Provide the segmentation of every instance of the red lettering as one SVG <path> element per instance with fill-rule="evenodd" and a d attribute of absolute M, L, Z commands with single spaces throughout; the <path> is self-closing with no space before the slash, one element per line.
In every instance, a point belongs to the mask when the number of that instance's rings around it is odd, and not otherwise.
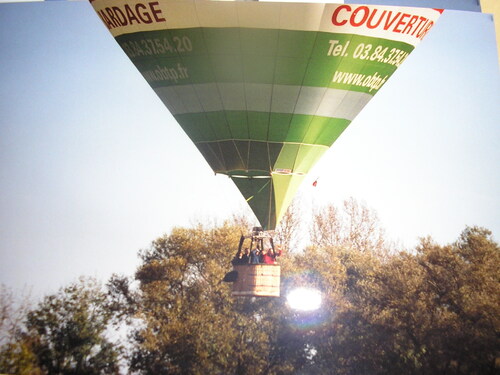
<path fill-rule="evenodd" d="M 420 21 L 417 25 L 415 29 L 412 33 L 411 35 L 414 35 L 422 24 L 422 22 L 426 20 L 426 18 L 425 18 L 421 16 L 420 15 L 419 20 Z"/>
<path fill-rule="evenodd" d="M 133 11 L 127 3 L 125 6 L 125 11 L 130 24 L 131 26 L 135 20 L 139 25 L 140 23 L 140 22 L 136 16 Z"/>
<path fill-rule="evenodd" d="M 369 15 L 370 10 L 369 9 L 367 6 L 361 6 L 357 8 L 356 8 L 354 12 L 352 14 L 350 18 L 350 21 L 351 25 L 357 27 L 361 26 L 365 22 Z M 361 10 L 365 11 L 364 12 L 364 14 L 361 20 L 357 22 L 355 21 L 356 17 Z"/>
<path fill-rule="evenodd" d="M 166 20 L 163 16 L 162 11 L 159 7 L 159 1 L 151 2 L 146 4 L 140 3 L 136 4 L 133 8 L 126 3 L 123 8 L 117 6 L 107 7 L 97 12 L 108 29 L 112 29 L 117 27 L 131 25 L 135 22 L 139 24 L 143 23 L 150 24 L 154 22 L 166 22 Z"/>
<path fill-rule="evenodd" d="M 395 12 L 384 9 L 373 8 L 365 5 L 361 5 L 353 9 L 349 4 L 345 4 L 336 7 L 333 11 L 331 21 L 334 26 L 343 26 L 348 24 L 353 27 L 365 27 L 369 29 L 381 28 L 386 31 L 411 35 L 421 39 L 425 36 L 433 25 L 433 22 L 425 17 L 411 14 L 412 13 Z M 158 3 L 150 3 L 153 12 L 153 5 Z M 162 17 L 161 21 L 165 21 Z"/>
<path fill-rule="evenodd" d="M 112 7 L 114 13 L 116 17 L 120 23 L 121 26 L 124 26 L 128 24 L 127 19 L 119 7 L 115 6 Z"/>
<path fill-rule="evenodd" d="M 109 8 L 105 8 L 106 11 L 108 15 L 110 20 L 114 26 L 115 27 L 121 26 L 120 25 L 116 19 L 114 14 L 111 8 L 107 7 Z"/>
<path fill-rule="evenodd" d="M 415 15 L 411 17 L 406 26 L 405 29 L 403 29 L 402 33 L 407 34 L 411 31 L 412 27 L 417 20 L 418 20 L 418 16 L 415 16 Z"/>
<path fill-rule="evenodd" d="M 387 19 L 384 26 L 384 30 L 388 30 L 393 23 L 400 17 L 401 13 L 402 12 L 398 12 L 395 17 L 391 20 L 392 11 L 391 10 L 388 14 Z"/>
<path fill-rule="evenodd" d="M 367 22 L 367 27 L 371 29 L 373 29 L 379 26 L 382 21 L 382 20 L 387 12 L 385 9 L 380 16 L 380 17 L 376 24 L 372 24 L 372 21 L 378 10 L 376 9 L 375 9 L 370 16 Z"/>
<path fill-rule="evenodd" d="M 345 9 L 346 10 L 349 12 L 353 9 L 348 5 L 342 5 L 338 7 L 337 7 L 333 13 L 332 16 L 332 21 L 333 25 L 338 26 L 342 26 L 346 24 L 348 20 L 344 19 L 344 20 L 339 22 L 338 20 L 338 16 L 341 10 Z"/>
<path fill-rule="evenodd" d="M 148 24 L 152 23 L 152 19 L 150 15 L 147 11 L 147 7 L 143 4 L 140 3 L 136 4 L 135 9 L 140 20 L 145 23 Z M 138 9 L 140 8 L 146 11 L 142 12 Z"/>
<path fill-rule="evenodd" d="M 161 9 L 155 9 L 156 6 L 160 6 L 158 2 L 152 2 L 150 3 L 149 3 L 151 11 L 153 15 L 156 22 L 166 22 L 166 19 L 162 17 L 158 16 L 161 15 L 162 15 Z"/>
<path fill-rule="evenodd" d="M 398 29 L 399 26 L 405 25 L 404 20 L 405 18 L 410 17 L 410 15 L 405 13 L 405 14 L 402 15 L 399 21 L 396 25 L 393 30 L 394 32 L 401 33 L 401 30 Z"/>
<path fill-rule="evenodd" d="M 422 28 L 422 32 L 417 34 L 417 38 L 421 39 L 425 38 L 424 37 L 432 27 L 434 23 L 432 22 L 434 21 L 430 21 L 425 25 L 426 26 Z"/>

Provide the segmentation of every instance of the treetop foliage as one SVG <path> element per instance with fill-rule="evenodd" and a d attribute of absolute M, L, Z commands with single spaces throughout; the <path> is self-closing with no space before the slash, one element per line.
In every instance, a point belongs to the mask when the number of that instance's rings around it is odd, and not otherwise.
<path fill-rule="evenodd" d="M 112 310 L 107 307 L 107 295 L 94 279 L 81 279 L 60 290 L 55 294 L 47 296 L 33 309 L 26 314 L 23 327 L 19 327 L 18 332 L 9 342 L 1 347 L 0 364 L 0 370 L 7 373 L 24 374 L 112 374 L 118 373 L 118 365 L 121 347 L 108 339 L 105 334 L 113 314 Z"/>
<path fill-rule="evenodd" d="M 221 281 L 229 269 L 241 235 L 248 230 L 244 221 L 238 220 L 211 227 L 176 228 L 152 242 L 150 247 L 140 252 L 140 264 L 132 277 L 114 275 L 107 284 L 107 292 L 86 283 L 72 285 L 49 297 L 26 315 L 24 326 L 13 339 L 1 347 L 0 371 L 33 374 L 118 373 L 122 348 L 107 339 L 106 330 L 118 325 L 128 324 L 128 340 L 121 343 L 125 348 L 121 372 L 140 374 L 254 374 L 271 375 L 300 374 L 495 374 L 499 372 L 500 344 L 500 248 L 487 229 L 468 226 L 453 244 L 440 245 L 425 237 L 413 251 L 395 251 L 389 244 L 374 212 L 352 199 L 339 208 L 328 206 L 318 211 L 312 221 L 310 245 L 301 252 L 288 252 L 279 260 L 281 268 L 281 298 L 262 298 L 232 297 L 230 285 Z M 323 299 L 321 309 L 310 312 L 294 311 L 287 303 L 286 294 L 298 286 L 314 287 L 321 291 Z M 278 230 L 282 244 L 293 244 L 289 237 L 297 231 L 298 221 L 292 215 L 287 218 L 285 227 Z"/>

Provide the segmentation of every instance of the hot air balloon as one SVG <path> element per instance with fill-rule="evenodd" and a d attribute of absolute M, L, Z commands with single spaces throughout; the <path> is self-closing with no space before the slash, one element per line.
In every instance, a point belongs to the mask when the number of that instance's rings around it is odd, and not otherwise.
<path fill-rule="evenodd" d="M 276 227 L 308 172 L 394 72 L 432 27 L 441 13 L 434 9 L 341 4 L 156 0 L 91 0 L 92 6 L 121 47 L 163 102 L 215 172 L 229 176 L 241 192 L 265 231 Z"/>

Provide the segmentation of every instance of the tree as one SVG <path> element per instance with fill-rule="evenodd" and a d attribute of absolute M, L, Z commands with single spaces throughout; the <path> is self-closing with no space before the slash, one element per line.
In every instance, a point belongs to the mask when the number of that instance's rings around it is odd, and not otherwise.
<path fill-rule="evenodd" d="M 351 283 L 348 270 L 343 296 L 347 302 L 328 327 L 328 333 L 319 339 L 324 343 L 318 355 L 318 360 L 324 368 L 335 369 L 337 374 L 496 374 L 495 361 L 499 356 L 500 303 L 498 299 L 500 254 L 498 245 L 492 240 L 489 232 L 479 228 L 467 228 L 456 244 L 440 246 L 425 238 L 417 248 L 415 254 L 400 253 L 377 263 L 365 262 L 358 258 L 353 264 L 360 272 L 351 272 Z"/>
<path fill-rule="evenodd" d="M 374 216 L 351 200 L 344 206 L 350 220 L 344 221 L 331 205 L 318 218 L 316 229 L 327 228 L 325 236 L 316 235 L 316 242 L 302 252 L 288 253 L 280 259 L 281 273 L 281 298 L 250 298 L 232 297 L 229 285 L 221 281 L 228 272 L 245 222 L 241 221 L 210 227 L 177 228 L 152 242 L 150 247 L 140 252 L 140 264 L 133 278 L 114 276 L 109 280 L 107 294 L 91 279 L 75 283 L 44 299 L 37 307 L 26 312 L 12 339 L 0 349 L 0 371 L 22 374 L 96 374 L 117 373 L 122 346 L 110 341 L 107 332 L 113 319 L 120 318 L 129 324 L 128 361 L 130 372 L 140 374 L 200 374 L 271 375 L 335 373 L 339 375 L 366 374 L 473 374 L 496 374 L 495 362 L 500 356 L 500 249 L 488 230 L 474 227 L 466 228 L 455 243 L 442 246 L 426 237 L 412 252 L 389 253 L 384 251 L 386 243 Z M 318 288 L 324 297 L 319 311 L 303 313 L 291 310 L 286 303 L 286 293 L 297 285 Z"/>
<path fill-rule="evenodd" d="M 201 225 L 191 229 L 175 228 L 168 234 L 154 241 L 150 248 L 141 252 L 142 262 L 135 275 L 140 285 L 134 297 L 136 308 L 134 315 L 141 323 L 133 329 L 132 339 L 134 348 L 130 358 L 131 371 L 146 374 L 288 374 L 300 367 L 306 355 L 302 343 L 290 340 L 290 331 L 283 316 L 284 300 L 280 298 L 273 299 L 233 298 L 230 292 L 230 286 L 220 281 L 231 268 L 230 262 L 235 253 L 241 232 L 239 227 L 226 224 L 215 228 L 205 228 Z"/>
<path fill-rule="evenodd" d="M 16 298 L 11 290 L 4 285 L 0 283 L 0 347 L 13 341 L 17 332 L 21 329 L 23 320 L 30 307 L 29 294 L 21 293 L 22 298 Z"/>
<path fill-rule="evenodd" d="M 120 347 L 109 340 L 106 334 L 113 314 L 107 305 L 107 295 L 93 279 L 82 279 L 78 282 L 71 284 L 55 294 L 47 296 L 39 303 L 37 307 L 26 314 L 25 323 L 25 328 L 17 333 L 16 341 L 7 350 L 11 360 L 6 364 L 10 367 L 3 371 L 15 373 L 64 374 L 118 374 Z"/>
<path fill-rule="evenodd" d="M 302 230 L 302 213 L 300 199 L 296 197 L 292 202 L 283 216 L 278 227 L 276 228 L 275 232 L 274 239 L 280 247 L 286 251 L 292 251 L 297 249 L 302 238 L 301 228 Z"/>
<path fill-rule="evenodd" d="M 376 212 L 370 209 L 365 205 L 360 203 L 353 198 L 343 201 L 342 210 L 331 204 L 317 210 L 313 217 L 313 223 L 311 229 L 311 241 L 312 245 L 320 247 L 333 246 L 351 248 L 359 251 L 386 252 L 388 246 L 384 231 L 379 222 Z"/>
<path fill-rule="evenodd" d="M 375 334 L 372 327 L 364 324 L 360 314 L 366 306 L 360 303 L 360 298 L 363 294 L 367 284 L 371 283 L 378 269 L 381 265 L 381 258 L 370 252 L 339 246 L 329 246 L 323 247 L 311 246 L 306 249 L 304 254 L 295 258 L 299 268 L 308 275 L 306 284 L 317 288 L 323 293 L 322 315 L 321 324 L 309 338 L 308 344 L 315 349 L 316 353 L 312 361 L 316 373 L 355 374 L 370 374 L 372 369 L 368 371 L 363 371 L 363 356 L 375 353 L 376 344 L 373 338 Z"/>
<path fill-rule="evenodd" d="M 486 374 L 495 372 L 494 362 L 498 355 L 498 319 L 500 308 L 495 292 L 499 286 L 499 251 L 488 231 L 476 228 L 467 228 L 455 244 L 440 246 L 425 238 L 413 253 L 385 253 L 385 241 L 374 216 L 351 200 L 346 205 L 351 219 L 328 233 L 328 237 L 307 248 L 303 253 L 289 253 L 280 260 L 282 274 L 281 297 L 273 299 L 232 298 L 228 285 L 219 282 L 227 271 L 241 232 L 240 228 L 226 224 L 221 227 L 178 228 L 153 242 L 151 248 L 141 252 L 142 263 L 135 276 L 140 286 L 135 295 L 118 280 L 113 281 L 123 301 L 130 301 L 132 294 L 135 308 L 128 311 L 142 322 L 135 326 L 133 334 L 133 352 L 130 358 L 131 370 L 144 374 L 162 373 L 169 374 L 293 374 L 302 371 L 312 374 L 332 373 L 341 374 Z M 323 293 L 323 306 L 318 312 L 303 314 L 289 310 L 284 299 L 289 289 L 304 285 L 318 288 Z"/>
<path fill-rule="evenodd" d="M 11 290 L 2 284 L 0 287 L 0 373 L 8 373 L 37 375 L 42 373 L 36 362 L 36 358 L 34 354 L 31 350 L 29 341 L 19 340 L 19 336 L 25 326 L 23 324 L 30 307 L 29 295 L 22 293 L 22 298 L 16 298 Z"/>
<path fill-rule="evenodd" d="M 496 374 L 495 364 L 496 358 L 500 357 L 500 301 L 498 294 L 500 283 L 500 248 L 491 237 L 491 232 L 483 228 L 469 227 L 462 232 L 458 241 L 452 245 L 441 247 L 429 241 L 423 241 L 418 250 L 417 260 L 425 273 L 426 293 L 431 301 L 430 314 L 434 319 L 432 328 L 434 332 L 440 329 L 446 334 L 438 335 L 428 334 L 424 343 L 431 348 L 435 348 L 432 354 L 442 353 L 437 359 L 435 355 L 429 356 L 425 365 L 432 368 L 450 368 L 454 373 L 473 374 Z"/>

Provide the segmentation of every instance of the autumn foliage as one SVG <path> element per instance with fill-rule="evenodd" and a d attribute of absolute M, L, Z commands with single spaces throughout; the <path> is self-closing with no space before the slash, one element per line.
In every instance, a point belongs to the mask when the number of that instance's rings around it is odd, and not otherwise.
<path fill-rule="evenodd" d="M 56 373 L 75 373 L 75 366 L 86 366 L 87 373 L 190 374 L 495 374 L 500 370 L 500 249 L 487 229 L 467 227 L 453 244 L 439 245 L 429 238 L 422 239 L 416 249 L 401 251 L 389 245 L 374 212 L 351 199 L 340 208 L 329 206 L 317 211 L 312 221 L 310 241 L 303 251 L 288 251 L 280 261 L 282 275 L 281 298 L 237 298 L 231 296 L 230 285 L 220 281 L 229 269 L 241 233 L 249 229 L 232 222 L 213 227 L 176 228 L 154 241 L 148 249 L 140 251 L 140 263 L 134 276 L 115 276 L 107 282 L 106 299 L 102 293 L 86 294 L 75 285 L 49 298 L 28 313 L 24 324 L 3 344 L 0 372 L 33 373 L 52 373 L 50 364 L 61 363 Z M 287 305 L 285 296 L 290 289 L 303 285 L 318 288 L 324 297 L 320 310 L 306 313 L 294 311 Z M 128 327 L 128 335 L 111 346 L 103 327 L 112 330 L 119 325 Z M 297 221 L 290 217 L 280 235 L 283 243 L 289 244 Z M 72 342 L 55 335 L 49 336 L 43 326 L 75 334 Z M 45 346 L 51 350 L 51 363 L 41 343 L 52 341 Z M 81 352 L 93 359 L 77 361 Z M 86 332 L 67 331 L 72 327 Z M 91 316 L 94 324 L 84 324 Z"/>

